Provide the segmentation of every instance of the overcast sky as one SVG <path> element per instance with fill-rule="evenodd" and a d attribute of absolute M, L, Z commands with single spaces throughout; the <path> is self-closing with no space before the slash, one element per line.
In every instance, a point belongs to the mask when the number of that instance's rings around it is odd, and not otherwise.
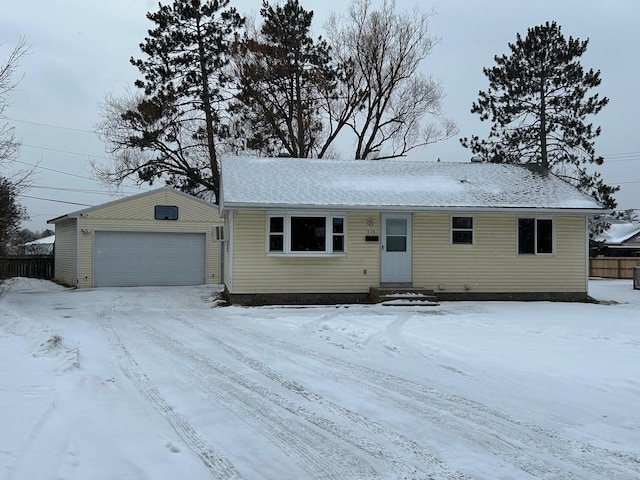
<path fill-rule="evenodd" d="M 10 98 L 11 106 L 5 113 L 23 144 L 18 166 L 38 165 L 33 186 L 20 201 L 28 208 L 31 220 L 24 225 L 34 230 L 48 228 L 47 220 L 82 208 L 112 200 L 107 187 L 92 179 L 89 159 L 106 162 L 104 146 L 92 131 L 99 119 L 99 106 L 106 93 L 121 94 L 134 83 L 138 71 L 128 63 L 131 56 L 140 57 L 139 45 L 152 25 L 145 17 L 146 12 L 157 9 L 157 2 L 148 0 L 114 0 L 97 2 L 82 0 L 38 0 L 29 2 L 3 2 L 0 12 L 0 57 L 3 61 L 22 35 L 32 46 L 30 55 L 24 58 L 19 71 L 25 76 Z M 621 185 L 621 190 L 616 196 L 620 208 L 640 208 L 640 141 L 638 116 L 640 112 L 640 59 L 637 23 L 640 18 L 640 3 L 635 0 L 540 0 L 533 2 L 486 0 L 397 0 L 397 10 L 417 8 L 426 12 L 436 11 L 430 22 L 431 33 L 442 38 L 442 42 L 422 65 L 422 70 L 440 81 L 447 95 L 444 104 L 447 115 L 458 122 L 460 133 L 457 137 L 427 148 L 412 156 L 428 160 L 467 161 L 471 152 L 460 147 L 458 137 L 477 134 L 486 135 L 489 126 L 470 113 L 471 104 L 488 85 L 482 69 L 493 64 L 493 56 L 505 53 L 518 32 L 524 36 L 528 28 L 554 20 L 561 26 L 564 34 L 591 41 L 582 61 L 583 66 L 601 70 L 602 84 L 598 92 L 610 98 L 610 104 L 592 120 L 604 130 L 596 143 L 597 152 L 605 157 L 605 165 L 600 168 L 606 182 Z M 323 34 L 322 26 L 329 14 L 344 12 L 347 1 L 300 0 L 304 7 L 315 12 L 314 35 Z M 241 14 L 257 13 L 262 0 L 231 0 Z M 141 190 L 126 187 L 122 193 L 133 194 Z"/>

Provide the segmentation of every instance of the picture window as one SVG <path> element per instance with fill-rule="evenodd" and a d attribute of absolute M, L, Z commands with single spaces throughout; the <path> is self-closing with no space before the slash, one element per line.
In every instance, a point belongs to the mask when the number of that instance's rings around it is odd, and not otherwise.
<path fill-rule="evenodd" d="M 290 214 L 286 215 L 269 215 L 268 220 L 268 253 L 294 254 L 328 254 L 345 252 L 345 217 L 334 215 L 305 215 Z"/>

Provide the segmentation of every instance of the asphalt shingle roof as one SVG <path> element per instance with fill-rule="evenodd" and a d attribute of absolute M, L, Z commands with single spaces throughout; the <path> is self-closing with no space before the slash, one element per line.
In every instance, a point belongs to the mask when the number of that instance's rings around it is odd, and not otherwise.
<path fill-rule="evenodd" d="M 594 200 L 554 175 L 517 165 L 482 163 L 434 162 L 399 160 L 345 160 L 274 158 L 226 157 L 221 160 L 222 184 L 222 203 L 224 207 L 342 208 L 419 209 L 469 208 L 522 208 L 598 210 L 604 208 Z"/>

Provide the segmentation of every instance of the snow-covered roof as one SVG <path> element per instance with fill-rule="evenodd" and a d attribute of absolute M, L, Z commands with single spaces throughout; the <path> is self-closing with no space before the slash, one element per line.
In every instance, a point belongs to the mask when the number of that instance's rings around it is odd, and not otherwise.
<path fill-rule="evenodd" d="M 640 234 L 640 223 L 622 223 L 618 224 L 611 224 L 608 230 L 596 236 L 595 240 L 599 242 L 603 242 L 606 244 L 622 244 L 639 234 Z"/>
<path fill-rule="evenodd" d="M 341 208 L 389 210 L 486 209 L 504 208 L 584 211 L 588 213 L 602 213 L 603 207 L 593 199 L 554 175 L 517 165 L 481 163 L 434 162 L 399 160 L 345 160 L 274 158 L 224 157 L 221 161 L 222 182 L 221 195 L 221 208 Z"/>
<path fill-rule="evenodd" d="M 36 245 L 45 244 L 53 244 L 55 241 L 55 235 L 51 235 L 23 244 L 26 246 Z"/>

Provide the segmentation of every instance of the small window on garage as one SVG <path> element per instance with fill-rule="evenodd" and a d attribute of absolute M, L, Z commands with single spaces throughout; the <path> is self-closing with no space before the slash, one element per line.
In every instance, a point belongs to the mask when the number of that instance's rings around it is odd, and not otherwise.
<path fill-rule="evenodd" d="M 154 216 L 156 220 L 178 220 L 178 207 L 169 205 L 155 205 L 155 214 Z"/>

